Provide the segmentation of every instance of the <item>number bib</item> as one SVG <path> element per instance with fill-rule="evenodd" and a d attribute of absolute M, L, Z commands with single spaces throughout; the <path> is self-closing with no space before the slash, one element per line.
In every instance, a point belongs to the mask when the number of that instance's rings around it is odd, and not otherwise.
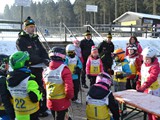
<path fill-rule="evenodd" d="M 61 99 L 67 97 L 65 96 L 64 83 L 62 79 L 61 74 L 65 66 L 63 63 L 62 65 L 60 65 L 57 69 L 53 70 L 50 70 L 49 68 L 45 71 L 43 75 L 44 81 L 46 85 L 47 95 L 47 99 Z"/>
<path fill-rule="evenodd" d="M 135 64 L 136 56 L 135 58 L 131 58 L 127 57 L 127 59 L 129 62 L 130 69 L 132 73 L 132 74 L 136 74 L 136 68 Z"/>
<path fill-rule="evenodd" d="M 73 58 L 69 58 L 68 66 L 71 72 L 72 74 L 74 70 L 74 69 L 77 64 L 77 58 L 75 57 Z"/>
<path fill-rule="evenodd" d="M 27 78 L 23 80 L 20 84 L 15 87 L 9 87 L 9 90 L 12 96 L 14 101 L 13 103 L 15 112 L 17 113 L 15 114 L 24 115 L 31 114 L 35 112 L 39 109 L 39 102 L 35 103 L 32 102 L 29 97 L 27 91 L 27 85 L 28 79 L 31 77 L 27 77 Z"/>
<path fill-rule="evenodd" d="M 100 60 L 98 59 L 96 60 L 91 60 L 90 74 L 99 74 L 100 72 Z"/>
<path fill-rule="evenodd" d="M 150 76 L 149 71 L 149 70 L 151 66 L 147 67 L 143 64 L 142 63 L 141 71 L 142 75 L 141 76 L 141 85 L 145 84 L 143 83 L 146 82 L 148 77 Z M 158 80 L 154 81 L 156 82 L 153 82 L 149 88 L 149 91 L 155 90 L 160 88 L 160 83 L 159 85 Z M 158 78 L 157 77 L 157 79 L 158 79 Z"/>
<path fill-rule="evenodd" d="M 116 72 L 120 73 L 118 72 L 122 73 L 123 72 L 122 67 L 123 66 L 115 66 L 114 68 L 114 72 L 118 73 Z"/>
<path fill-rule="evenodd" d="M 110 120 L 109 109 L 107 106 L 108 104 L 108 94 L 106 97 L 100 100 L 94 99 L 93 99 L 89 96 L 88 95 L 86 99 L 87 101 L 86 111 L 87 119 L 90 120 Z"/>
<path fill-rule="evenodd" d="M 116 75 L 123 73 L 124 73 L 122 68 L 126 63 L 127 62 L 123 62 L 121 63 L 115 64 L 117 65 L 113 68 L 114 70 L 114 81 L 119 82 L 126 82 L 127 77 L 126 79 L 126 77 L 122 78 L 124 79 L 116 78 Z"/>

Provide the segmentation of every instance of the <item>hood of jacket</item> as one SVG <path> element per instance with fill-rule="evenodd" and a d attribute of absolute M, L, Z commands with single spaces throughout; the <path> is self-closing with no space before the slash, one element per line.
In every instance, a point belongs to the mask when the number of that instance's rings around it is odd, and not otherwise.
<path fill-rule="evenodd" d="M 108 95 L 109 91 L 108 89 L 108 91 L 99 86 L 97 86 L 93 85 L 90 89 L 88 93 L 88 95 L 94 99 L 102 99 Z M 103 83 L 102 83 L 101 82 L 97 84 L 102 84 L 102 85 L 108 88 L 107 84 Z"/>
<path fill-rule="evenodd" d="M 26 72 L 21 70 L 16 70 L 12 72 L 9 72 L 8 76 L 7 77 L 8 86 L 10 87 L 14 87 L 20 84 L 21 80 L 22 81 L 29 76 L 30 76 L 31 73 L 30 72 Z"/>

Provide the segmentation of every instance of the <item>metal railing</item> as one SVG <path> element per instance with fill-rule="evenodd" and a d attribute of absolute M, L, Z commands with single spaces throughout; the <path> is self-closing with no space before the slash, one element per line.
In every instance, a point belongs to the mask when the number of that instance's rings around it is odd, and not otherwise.
<path fill-rule="evenodd" d="M 95 25 L 91 25 L 89 24 L 82 27 L 71 27 L 67 26 L 63 23 L 61 23 L 60 22 L 59 27 L 50 27 L 38 26 L 42 34 L 45 34 L 44 31 L 46 28 L 49 32 L 49 36 L 44 36 L 53 38 L 56 37 L 65 38 L 65 41 L 67 41 L 71 35 L 73 37 L 76 39 L 77 36 L 83 36 L 83 34 L 89 26 L 90 30 L 91 28 L 92 35 L 96 37 L 97 36 L 102 38 L 106 36 L 108 32 L 111 32 L 113 35 L 114 36 L 128 37 L 134 35 L 140 37 L 159 37 L 160 35 L 160 27 L 154 27 L 149 25 L 143 26 L 134 26 L 132 25 L 128 26 L 124 26 L 112 24 L 108 24 L 102 25 L 104 24 Z M 17 37 L 17 35 L 7 35 L 10 34 L 11 34 L 14 32 L 19 32 L 21 29 L 21 22 L 17 21 L 4 21 L 0 20 L 0 33 L 0 37 L 9 37 L 7 36 L 13 37 Z M 1 34 L 2 32 L 4 33 L 4 32 L 8 33 L 8 34 Z"/>

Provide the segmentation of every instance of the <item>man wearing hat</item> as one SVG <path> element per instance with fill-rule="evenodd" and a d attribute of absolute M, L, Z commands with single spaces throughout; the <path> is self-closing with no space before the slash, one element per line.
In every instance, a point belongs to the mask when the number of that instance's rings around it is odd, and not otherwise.
<path fill-rule="evenodd" d="M 30 67 L 31 72 L 36 76 L 36 81 L 41 88 L 44 92 L 42 93 L 44 94 L 43 101 L 41 101 L 40 109 L 39 112 L 39 116 L 42 117 L 48 116 L 48 113 L 45 111 L 47 110 L 46 103 L 45 91 L 43 87 L 42 79 L 42 75 L 43 67 L 49 63 L 49 59 L 48 55 L 46 51 L 42 45 L 39 40 L 39 36 L 33 32 L 35 32 L 35 23 L 33 19 L 32 20 L 30 16 L 24 21 L 23 26 L 24 24 L 24 28 L 19 34 L 18 33 L 19 37 L 16 42 L 16 46 L 19 51 L 27 51 L 29 53 L 30 57 L 29 65 Z"/>
<path fill-rule="evenodd" d="M 100 55 L 101 60 L 102 60 L 104 71 L 110 74 L 114 74 L 113 73 L 111 69 L 113 62 L 112 56 L 111 55 L 113 51 L 114 53 L 114 45 L 111 40 L 112 40 L 112 36 L 110 32 L 107 34 L 107 39 L 100 43 L 98 47 L 98 51 Z"/>
<path fill-rule="evenodd" d="M 82 82 L 82 87 L 87 88 L 89 87 L 86 85 L 86 64 L 88 57 L 91 53 L 91 47 L 94 46 L 94 43 L 92 39 L 91 38 L 91 32 L 88 30 L 87 30 L 84 35 L 85 35 L 84 39 L 80 42 L 80 46 L 82 54 L 83 60 L 84 60 L 82 74 L 81 78 Z"/>

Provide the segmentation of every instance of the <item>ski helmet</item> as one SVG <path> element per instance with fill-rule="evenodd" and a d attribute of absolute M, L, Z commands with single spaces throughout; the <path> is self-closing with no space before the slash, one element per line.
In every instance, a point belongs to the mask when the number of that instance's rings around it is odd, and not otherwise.
<path fill-rule="evenodd" d="M 143 57 L 148 57 L 152 58 L 156 56 L 156 51 L 152 48 L 148 46 L 149 47 L 144 48 L 142 52 Z"/>
<path fill-rule="evenodd" d="M 129 49 L 136 50 L 137 50 L 137 48 L 136 44 L 129 44 L 127 48 L 129 51 Z"/>
<path fill-rule="evenodd" d="M 127 48 L 129 50 L 133 50 L 133 54 L 131 51 L 131 53 L 129 52 L 130 55 L 133 55 L 137 53 L 137 48 L 136 44 L 129 44 Z"/>
<path fill-rule="evenodd" d="M 68 44 L 66 47 L 66 52 L 68 56 L 73 57 L 75 56 L 75 46 L 72 44 Z"/>
<path fill-rule="evenodd" d="M 71 51 L 75 51 L 75 46 L 72 44 L 68 44 L 66 47 L 66 52 Z"/>
<path fill-rule="evenodd" d="M 0 54 L 0 70 L 5 71 L 6 71 L 6 64 L 10 63 L 9 62 L 9 56 L 4 54 Z"/>
<path fill-rule="evenodd" d="M 14 53 L 10 56 L 9 61 L 10 66 L 11 64 L 12 69 L 18 69 L 23 67 L 27 65 L 26 62 L 27 64 L 27 60 L 28 62 L 30 58 L 28 52 L 24 51 L 26 52 L 22 51 L 19 51 Z"/>
<path fill-rule="evenodd" d="M 105 73 L 107 72 L 103 72 L 99 74 L 98 75 L 96 78 L 96 83 L 101 82 L 103 82 L 107 84 L 108 86 L 109 84 L 109 88 L 110 87 L 112 83 L 112 79 L 109 74 Z"/>
<path fill-rule="evenodd" d="M 49 55 L 50 59 L 58 61 L 63 61 L 64 60 L 66 56 L 65 53 L 65 49 L 61 47 L 54 47 L 49 51 Z"/>
<path fill-rule="evenodd" d="M 115 58 L 115 61 L 120 61 L 124 60 L 125 56 L 125 51 L 121 48 L 117 49 L 114 51 Z"/>

